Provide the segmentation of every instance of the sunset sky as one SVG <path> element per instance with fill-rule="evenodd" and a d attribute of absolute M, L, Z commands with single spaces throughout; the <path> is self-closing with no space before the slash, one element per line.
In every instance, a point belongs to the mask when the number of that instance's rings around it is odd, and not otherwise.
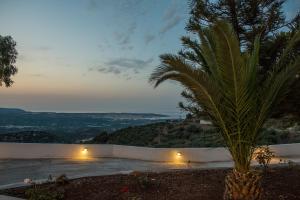
<path fill-rule="evenodd" d="M 47 0 L 0 0 L 0 36 L 11 35 L 17 43 L 17 49 L 19 53 L 17 64 L 19 71 L 14 78 L 15 84 L 10 88 L 0 88 L 0 107 L 17 107 L 32 111 L 83 112 L 138 112 L 179 113 L 178 102 L 182 100 L 180 96 L 181 89 L 173 83 L 167 83 L 154 90 L 148 82 L 149 74 L 159 63 L 158 56 L 163 53 L 176 53 L 180 48 L 179 37 L 186 34 L 184 29 L 188 16 L 188 6 L 186 0 Z M 289 0 L 285 6 L 285 10 L 289 19 L 300 9 L 300 0 Z"/>

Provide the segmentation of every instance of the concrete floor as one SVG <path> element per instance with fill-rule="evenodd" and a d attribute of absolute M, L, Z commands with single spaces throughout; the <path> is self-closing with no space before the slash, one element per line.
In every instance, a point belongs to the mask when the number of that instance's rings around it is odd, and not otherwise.
<path fill-rule="evenodd" d="M 25 185 L 23 182 L 27 177 L 33 180 L 46 180 L 50 174 L 54 177 L 65 173 L 69 178 L 74 178 L 86 176 L 105 175 L 121 173 L 128 173 L 131 171 L 163 171 L 176 169 L 199 168 L 231 167 L 233 163 L 224 163 L 220 162 L 216 163 L 192 163 L 188 165 L 185 163 L 177 163 L 149 162 L 145 161 L 124 159 L 104 158 L 97 158 L 99 159 L 87 160 L 79 160 L 53 159 L 34 159 L 14 160 L 10 159 L 4 160 L 0 160 L 0 189 Z"/>
<path fill-rule="evenodd" d="M 21 200 L 23 199 L 12 197 L 0 195 L 0 200 Z"/>

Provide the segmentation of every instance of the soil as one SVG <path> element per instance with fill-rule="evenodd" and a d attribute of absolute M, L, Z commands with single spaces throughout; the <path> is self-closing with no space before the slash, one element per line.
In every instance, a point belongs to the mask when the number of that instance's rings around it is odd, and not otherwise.
<path fill-rule="evenodd" d="M 44 184 L 39 187 L 52 191 L 63 191 L 65 200 L 129 200 L 207 200 L 221 200 L 223 196 L 224 186 L 224 178 L 230 169 L 216 169 L 214 170 L 185 170 L 157 173 L 146 173 L 136 172 L 129 175 L 112 175 L 106 176 L 88 177 L 70 180 L 69 182 L 59 186 L 54 183 L 48 184 Z M 277 167 L 268 170 L 263 176 L 264 200 L 293 200 L 300 199 L 300 168 Z M 13 196 L 26 198 L 25 192 L 27 188 L 23 187 L 0 191 L 0 194 L 5 194 Z"/>

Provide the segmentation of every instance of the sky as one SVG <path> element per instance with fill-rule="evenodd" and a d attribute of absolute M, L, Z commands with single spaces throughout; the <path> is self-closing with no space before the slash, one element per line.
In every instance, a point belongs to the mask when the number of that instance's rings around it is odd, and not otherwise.
<path fill-rule="evenodd" d="M 176 53 L 180 48 L 180 37 L 187 34 L 184 29 L 188 16 L 188 1 L 184 0 L 0 0 L 0 36 L 11 35 L 17 43 L 18 57 L 16 64 L 19 70 L 18 74 L 13 77 L 14 84 L 11 88 L 0 87 L 0 107 L 8 107 L 21 108 L 32 111 L 72 112 L 146 112 L 171 114 L 179 112 L 178 102 L 183 100 L 180 96 L 182 89 L 179 85 L 173 82 L 167 82 L 155 89 L 147 81 L 154 68 L 159 65 L 159 55 L 163 53 Z M 300 9 L 300 0 L 288 0 L 284 7 L 287 17 L 291 19 Z"/>

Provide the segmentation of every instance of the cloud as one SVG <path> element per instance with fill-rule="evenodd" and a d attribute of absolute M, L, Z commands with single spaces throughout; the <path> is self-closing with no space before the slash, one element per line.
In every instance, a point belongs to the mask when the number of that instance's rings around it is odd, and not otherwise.
<path fill-rule="evenodd" d="M 117 4 L 116 8 L 117 7 L 123 15 L 125 13 L 131 15 L 129 16 L 137 17 L 144 14 L 146 10 L 147 12 L 149 8 L 148 6 L 147 8 L 147 3 L 149 0 L 115 0 L 111 2 L 115 2 Z M 151 0 L 152 1 L 154 0 Z"/>
<path fill-rule="evenodd" d="M 120 48 L 123 50 L 133 50 L 134 47 L 132 45 L 128 46 L 125 45 Z"/>
<path fill-rule="evenodd" d="M 115 36 L 118 41 L 118 44 L 123 48 L 131 50 L 133 48 L 125 48 L 132 45 L 130 45 L 131 40 L 131 36 L 133 35 L 135 31 L 137 26 L 135 22 L 131 24 L 130 24 L 127 30 L 126 31 L 121 33 L 122 32 L 115 32 Z"/>
<path fill-rule="evenodd" d="M 155 59 L 151 58 L 147 60 L 134 59 L 122 58 L 117 58 L 119 59 L 114 59 L 110 61 L 105 63 L 105 65 L 110 66 L 112 66 L 120 68 L 134 69 L 138 70 L 146 67 Z"/>
<path fill-rule="evenodd" d="M 131 72 L 131 74 L 139 74 L 140 70 L 150 66 L 154 59 L 152 58 L 151 58 L 147 60 L 134 59 L 124 58 L 116 58 L 118 59 L 113 59 L 99 66 L 95 67 L 91 67 L 88 71 L 99 71 L 97 72 L 108 74 L 108 73 L 118 75 L 124 73 L 125 73 L 124 77 L 129 77 L 128 72 Z"/>
<path fill-rule="evenodd" d="M 42 74 L 29 74 L 29 76 L 34 77 L 46 77 L 46 75 Z"/>
<path fill-rule="evenodd" d="M 126 74 L 125 73 L 124 78 L 127 80 L 131 80 L 132 78 L 130 75 Z"/>
<path fill-rule="evenodd" d="M 28 55 L 20 54 L 19 54 L 17 59 L 21 61 L 31 61 L 31 60 Z"/>
<path fill-rule="evenodd" d="M 110 42 L 106 39 L 105 39 L 100 42 L 102 43 L 97 44 L 97 47 L 102 50 L 109 49 L 111 48 L 111 46 Z"/>
<path fill-rule="evenodd" d="M 51 47 L 47 46 L 41 46 L 37 49 L 44 51 L 48 51 L 52 49 Z"/>
<path fill-rule="evenodd" d="M 136 23 L 135 22 L 133 23 L 129 26 L 128 31 L 129 33 L 133 33 L 135 31 L 136 27 Z"/>
<path fill-rule="evenodd" d="M 128 33 L 130 32 L 126 33 L 125 35 L 119 34 L 118 35 L 119 40 L 120 40 L 119 44 L 122 45 L 126 45 L 130 43 L 130 36 L 132 36 Z"/>
<path fill-rule="evenodd" d="M 170 19 L 175 17 L 178 12 L 179 9 L 178 8 L 177 4 L 173 3 L 166 11 L 164 14 L 163 19 L 164 20 L 166 21 Z"/>
<path fill-rule="evenodd" d="M 161 29 L 160 30 L 160 34 L 163 34 L 167 32 L 177 25 L 178 25 L 182 18 L 180 15 L 180 11 L 179 6 L 175 3 L 173 3 L 165 12 L 163 16 L 163 19 L 165 22 Z"/>
<path fill-rule="evenodd" d="M 151 34 L 146 34 L 144 38 L 145 43 L 148 44 L 155 39 L 155 35 Z"/>
<path fill-rule="evenodd" d="M 102 67 L 98 68 L 97 71 L 100 72 L 105 73 L 109 73 L 116 74 L 116 75 L 121 73 L 121 71 L 117 68 L 112 66 L 110 67 L 106 67 L 108 68 Z"/>
<path fill-rule="evenodd" d="M 161 27 L 160 33 L 163 34 L 167 32 L 177 25 L 178 25 L 182 18 L 183 17 L 181 17 L 178 15 L 173 18 L 167 21 L 167 24 L 166 22 L 162 28 Z"/>

